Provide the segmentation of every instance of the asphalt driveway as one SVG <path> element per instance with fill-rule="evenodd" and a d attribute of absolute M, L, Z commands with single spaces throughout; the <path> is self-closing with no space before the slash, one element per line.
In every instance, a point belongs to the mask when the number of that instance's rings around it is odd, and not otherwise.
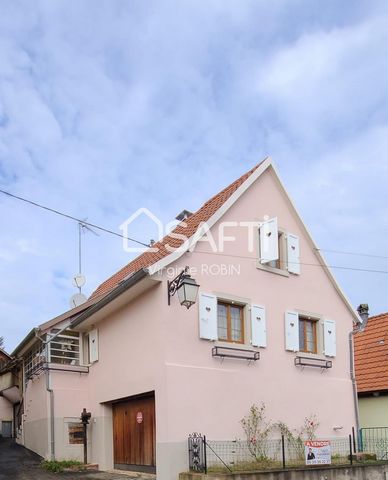
<path fill-rule="evenodd" d="M 140 476 L 136 474 L 124 475 L 113 473 L 100 472 L 64 473 L 51 473 L 44 470 L 40 467 L 41 457 L 19 445 L 16 444 L 13 440 L 0 438 L 0 480 L 129 480 L 133 479 L 140 480 L 151 477 L 145 476 Z"/>

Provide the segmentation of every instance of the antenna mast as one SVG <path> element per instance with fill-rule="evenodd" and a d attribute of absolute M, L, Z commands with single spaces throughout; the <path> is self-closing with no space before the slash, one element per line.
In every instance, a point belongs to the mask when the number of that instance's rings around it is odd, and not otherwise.
<path fill-rule="evenodd" d="M 73 278 L 73 285 L 78 289 L 78 293 L 73 295 L 70 300 L 70 306 L 73 308 L 82 304 L 87 300 L 86 296 L 82 292 L 82 287 L 86 284 L 86 279 L 82 272 L 82 234 L 89 231 L 96 235 L 99 235 L 85 223 L 81 220 L 78 224 L 78 273 Z"/>

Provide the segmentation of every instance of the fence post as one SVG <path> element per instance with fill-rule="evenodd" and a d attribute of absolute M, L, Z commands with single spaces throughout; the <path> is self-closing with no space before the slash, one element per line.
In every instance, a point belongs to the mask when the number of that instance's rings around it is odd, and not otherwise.
<path fill-rule="evenodd" d="M 285 440 L 284 435 L 283 433 L 281 437 L 282 449 L 282 461 L 283 469 L 287 468 L 286 467 L 285 454 Z"/>
<path fill-rule="evenodd" d="M 206 441 L 206 437 L 204 434 L 203 439 L 203 448 L 204 454 L 203 452 L 204 466 L 204 473 L 207 474 L 207 455 L 206 448 L 207 444 Z"/>
<path fill-rule="evenodd" d="M 353 425 L 352 430 L 352 434 L 353 446 L 353 450 L 355 454 L 357 452 L 356 445 L 355 433 L 355 429 Z"/>
<path fill-rule="evenodd" d="M 362 427 L 360 430 L 359 428 L 358 435 L 359 451 L 362 452 L 364 451 L 363 437 L 362 432 L 363 434 Z"/>
<path fill-rule="evenodd" d="M 350 464 L 353 465 L 353 460 L 352 443 L 352 437 L 350 433 L 349 436 L 349 444 L 350 458 L 349 456 L 350 460 Z"/>

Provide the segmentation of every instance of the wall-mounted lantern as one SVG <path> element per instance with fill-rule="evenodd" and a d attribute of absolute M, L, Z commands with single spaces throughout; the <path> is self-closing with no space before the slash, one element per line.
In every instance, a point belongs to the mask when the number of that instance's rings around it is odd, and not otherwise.
<path fill-rule="evenodd" d="M 189 267 L 186 266 L 184 270 L 176 277 L 172 281 L 168 281 L 167 285 L 168 287 L 168 305 L 170 305 L 170 299 L 177 291 L 180 304 L 184 306 L 188 309 L 195 303 L 198 295 L 199 286 L 193 278 L 188 274 Z"/>

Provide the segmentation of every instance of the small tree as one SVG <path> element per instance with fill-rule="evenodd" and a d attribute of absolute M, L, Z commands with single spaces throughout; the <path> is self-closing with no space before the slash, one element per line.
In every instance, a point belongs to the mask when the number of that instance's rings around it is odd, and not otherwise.
<path fill-rule="evenodd" d="M 259 405 L 253 404 L 250 408 L 249 414 L 240 421 L 245 434 L 248 448 L 250 455 L 257 461 L 264 461 L 268 460 L 267 453 L 267 440 L 272 428 L 271 424 L 266 419 L 266 408 L 263 402 Z"/>
<path fill-rule="evenodd" d="M 287 441 L 287 444 L 291 452 L 295 451 L 298 459 L 303 459 L 305 454 L 305 448 L 304 444 L 305 440 L 314 440 L 316 437 L 316 433 L 319 423 L 315 414 L 311 414 L 307 417 L 305 417 L 303 424 L 299 429 L 294 429 L 293 431 L 283 422 L 279 422 L 275 425 L 280 431 Z"/>

